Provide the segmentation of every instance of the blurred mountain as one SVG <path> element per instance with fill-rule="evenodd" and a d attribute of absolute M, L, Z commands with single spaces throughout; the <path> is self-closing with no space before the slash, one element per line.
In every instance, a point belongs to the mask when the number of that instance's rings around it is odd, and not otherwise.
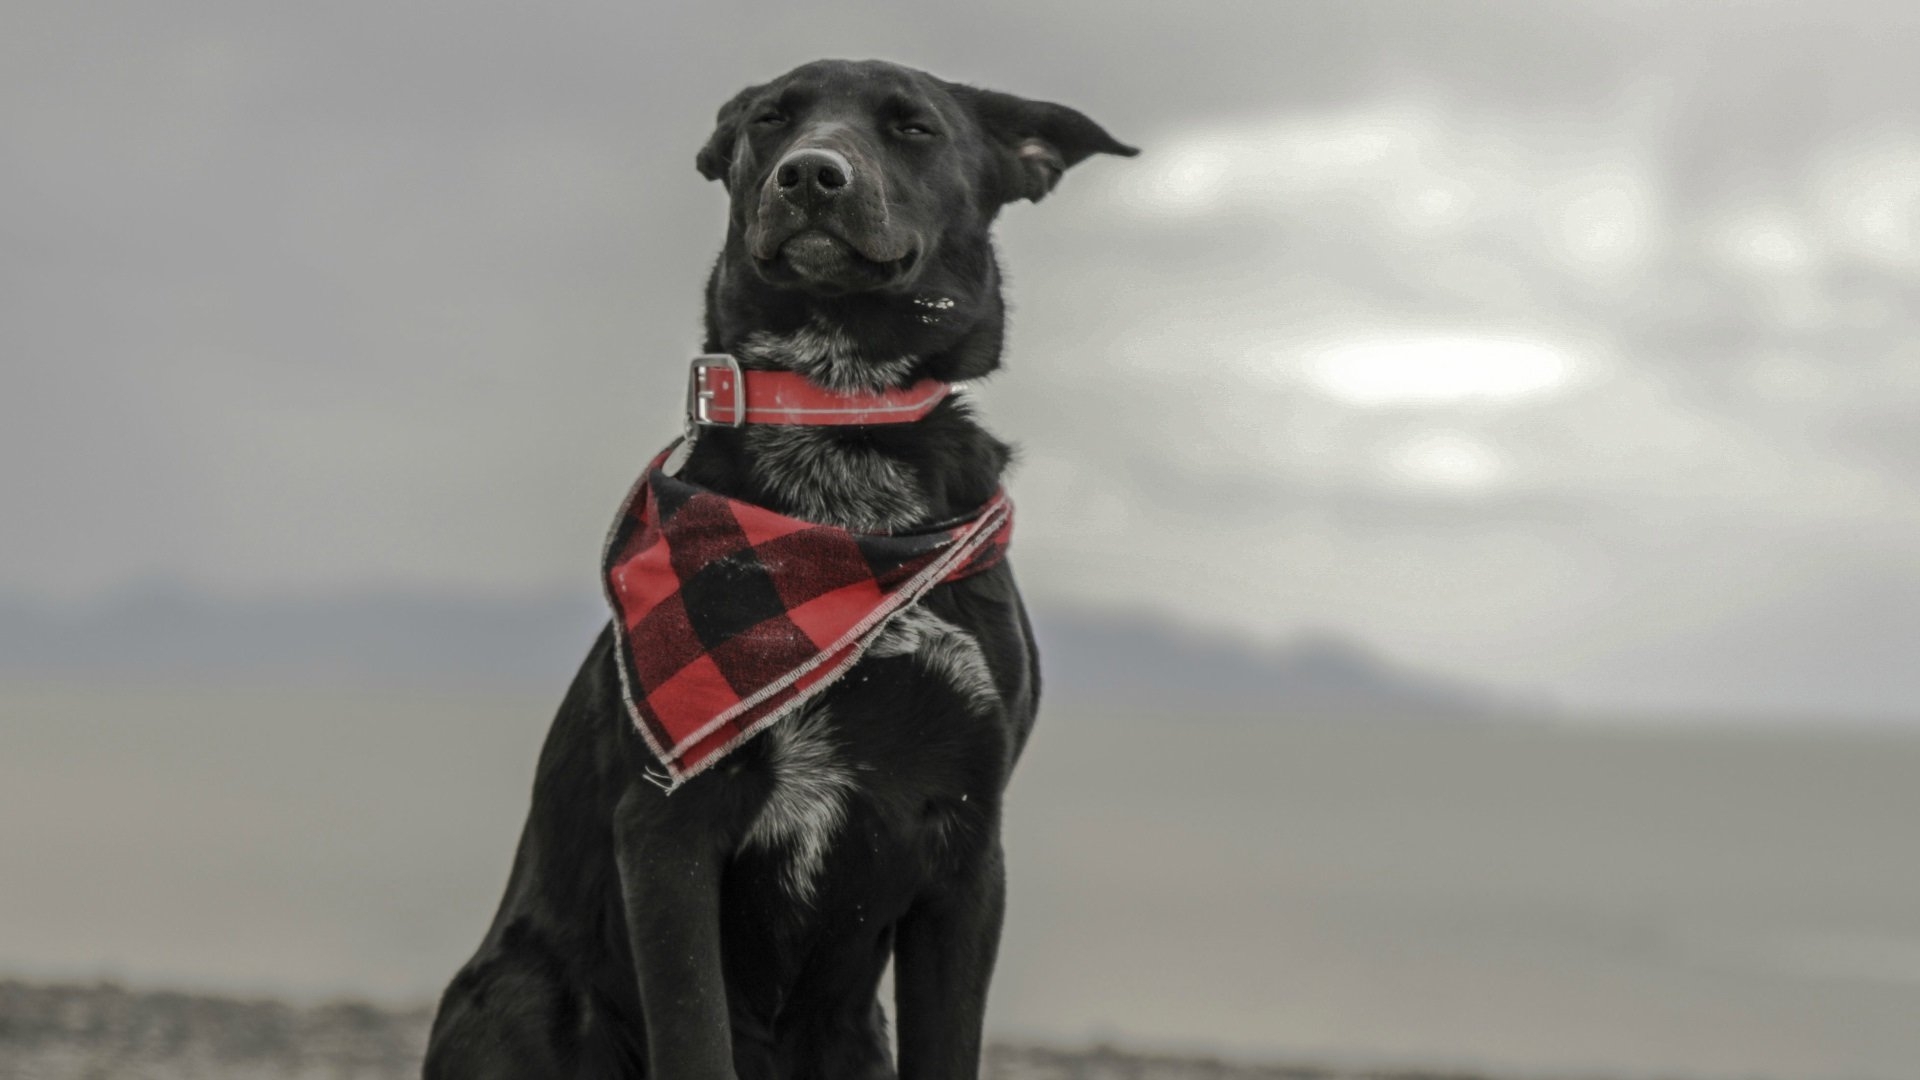
<path fill-rule="evenodd" d="M 0 597 L 0 678 L 34 681 L 131 681 L 273 683 L 428 687 L 455 684 L 560 692 L 606 618 L 598 598 L 559 594 L 487 598 L 424 593 L 368 592 L 325 597 L 234 600 L 173 586 L 144 586 L 79 609 Z M 1097 703 L 1174 703 L 1220 709 L 1296 708 L 1468 716 L 1504 711 L 1495 694 L 1395 665 L 1361 643 L 1330 634 L 1309 634 L 1280 649 L 1261 649 L 1221 636 L 1185 630 L 1151 615 L 1054 608 L 1035 612 L 1049 699 Z"/>
<path fill-rule="evenodd" d="M 498 686 L 551 684 L 558 694 L 605 619 L 595 598 L 558 595 L 483 598 L 430 593 L 360 592 L 329 596 L 235 600 L 168 585 L 135 587 L 84 607 L 69 608 L 0 597 L 0 677 L 60 680 L 130 680 L 274 682 L 428 686 L 458 681 Z"/>
<path fill-rule="evenodd" d="M 1523 702 L 1517 698 L 1399 665 L 1358 641 L 1325 631 L 1304 634 L 1277 648 L 1263 648 L 1216 633 L 1183 628 L 1149 616 L 1057 609 L 1035 612 L 1035 629 L 1043 654 L 1044 692 L 1049 698 L 1119 704 L 1181 705 L 1219 710 L 1278 707 L 1319 712 L 1486 717 L 1514 712 Z M 1529 700 L 1524 703 L 1537 713 L 1543 703 Z"/>

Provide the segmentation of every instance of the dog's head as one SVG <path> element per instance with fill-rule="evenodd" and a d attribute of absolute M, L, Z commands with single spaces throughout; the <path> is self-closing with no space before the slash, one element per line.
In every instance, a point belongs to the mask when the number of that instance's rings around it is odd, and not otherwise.
<path fill-rule="evenodd" d="M 720 109 L 715 130 L 696 160 L 702 175 L 724 183 L 731 198 L 730 247 L 765 286 L 817 296 L 902 292 L 978 265 L 992 219 L 1002 205 L 1020 199 L 1039 200 L 1051 191 L 1065 170 L 1095 153 L 1136 154 L 1073 108 L 950 83 L 913 69 L 883 62 L 818 61 L 741 92 Z"/>

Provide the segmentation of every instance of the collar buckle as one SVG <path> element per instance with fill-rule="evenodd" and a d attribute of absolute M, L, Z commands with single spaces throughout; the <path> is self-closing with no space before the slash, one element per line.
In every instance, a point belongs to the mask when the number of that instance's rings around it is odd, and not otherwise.
<path fill-rule="evenodd" d="M 687 424 L 690 430 L 704 426 L 742 427 L 746 421 L 745 379 L 740 364 L 734 356 L 724 353 L 709 353 L 695 357 L 690 367 L 686 401 Z M 716 401 L 730 413 L 729 419 L 716 419 L 715 414 Z"/>

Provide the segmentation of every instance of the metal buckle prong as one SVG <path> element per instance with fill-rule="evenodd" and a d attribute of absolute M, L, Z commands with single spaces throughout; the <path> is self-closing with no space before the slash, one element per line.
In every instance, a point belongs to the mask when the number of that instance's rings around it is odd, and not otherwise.
<path fill-rule="evenodd" d="M 687 393 L 687 415 L 689 425 L 743 427 L 746 414 L 746 399 L 743 372 L 737 359 L 729 353 L 703 354 L 695 358 L 690 369 Z M 716 368 L 725 368 L 732 376 L 733 419 L 728 423 L 712 419 L 712 406 L 716 393 L 709 381 L 709 373 Z"/>

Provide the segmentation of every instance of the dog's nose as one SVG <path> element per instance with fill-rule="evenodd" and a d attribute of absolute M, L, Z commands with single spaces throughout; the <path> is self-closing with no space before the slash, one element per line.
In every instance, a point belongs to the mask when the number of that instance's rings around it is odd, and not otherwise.
<path fill-rule="evenodd" d="M 775 171 L 775 181 L 783 196 L 791 200 L 810 201 L 836 197 L 852 184 L 852 169 L 846 158 L 837 152 L 822 148 L 794 150 L 779 161 Z"/>

